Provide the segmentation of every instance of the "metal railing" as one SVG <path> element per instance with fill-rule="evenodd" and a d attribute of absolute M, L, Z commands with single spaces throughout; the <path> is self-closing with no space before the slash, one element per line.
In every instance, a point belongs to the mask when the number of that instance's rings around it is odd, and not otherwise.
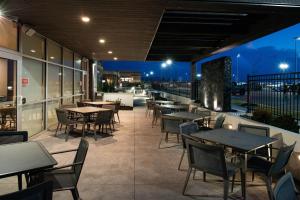
<path fill-rule="evenodd" d="M 176 95 L 190 98 L 191 96 L 191 83 L 189 82 L 156 82 L 151 84 L 153 89 L 165 92 Z"/>
<path fill-rule="evenodd" d="M 259 108 L 270 111 L 274 116 L 290 115 L 299 121 L 300 115 L 299 111 L 300 105 L 300 72 L 294 73 L 282 73 L 278 74 L 256 75 L 247 77 L 247 101 L 248 111 L 251 112 L 256 109 Z"/>

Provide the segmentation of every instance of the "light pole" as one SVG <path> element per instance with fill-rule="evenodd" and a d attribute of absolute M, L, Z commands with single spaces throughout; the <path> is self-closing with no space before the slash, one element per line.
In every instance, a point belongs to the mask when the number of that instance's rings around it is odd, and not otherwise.
<path fill-rule="evenodd" d="M 297 41 L 300 41 L 300 37 L 296 37 L 294 38 L 295 46 L 295 72 L 298 72 L 298 65 L 297 67 L 298 63 L 298 59 L 297 46 Z"/>
<path fill-rule="evenodd" d="M 236 63 L 237 61 L 236 65 L 237 63 L 236 70 L 236 83 L 238 83 L 238 74 L 239 70 L 238 72 L 239 63 L 239 59 L 241 55 L 238 53 L 236 57 Z"/>

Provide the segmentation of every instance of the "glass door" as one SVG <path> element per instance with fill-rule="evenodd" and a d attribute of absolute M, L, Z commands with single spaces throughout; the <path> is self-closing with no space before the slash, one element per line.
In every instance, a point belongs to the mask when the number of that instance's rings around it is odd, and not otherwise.
<path fill-rule="evenodd" d="M 18 106 L 20 103 L 20 98 L 18 98 L 18 71 L 17 67 L 21 62 L 20 56 L 5 52 L 0 50 L 0 131 L 20 130 L 18 122 L 18 116 L 19 112 Z"/>

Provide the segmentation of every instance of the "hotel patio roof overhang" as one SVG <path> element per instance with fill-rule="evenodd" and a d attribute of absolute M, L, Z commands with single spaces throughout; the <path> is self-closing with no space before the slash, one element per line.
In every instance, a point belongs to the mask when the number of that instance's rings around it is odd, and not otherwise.
<path fill-rule="evenodd" d="M 7 16 L 29 26 L 38 32 L 77 52 L 85 57 L 100 60 L 112 60 L 113 56 L 117 56 L 121 60 L 163 60 L 169 57 L 177 61 L 195 61 L 212 54 L 244 43 L 300 22 L 300 4 L 295 0 L 275 0 L 212 0 L 194 1 L 172 0 L 141 0 L 137 1 L 123 0 L 110 0 L 104 1 L 88 0 L 84 1 L 78 0 L 53 0 L 49 1 L 43 0 L 10 0 L 0 2 L 0 6 Z M 79 18 L 83 15 L 91 17 L 91 23 L 83 24 Z M 98 43 L 100 38 L 105 38 L 107 42 L 104 46 Z M 112 56 L 106 52 L 113 50 Z"/>

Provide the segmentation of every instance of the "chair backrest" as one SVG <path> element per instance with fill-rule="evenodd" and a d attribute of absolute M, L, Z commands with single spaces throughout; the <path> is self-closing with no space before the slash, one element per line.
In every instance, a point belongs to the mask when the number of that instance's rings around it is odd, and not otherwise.
<path fill-rule="evenodd" d="M 113 104 L 109 105 L 106 104 L 101 107 L 104 108 L 112 110 L 114 113 L 116 108 L 116 105 Z"/>
<path fill-rule="evenodd" d="M 211 115 L 211 111 L 207 110 L 202 110 L 196 109 L 195 113 L 201 115 L 206 116 L 210 116 Z"/>
<path fill-rule="evenodd" d="M 297 194 L 297 190 L 294 182 L 292 174 L 289 171 L 288 173 L 281 177 L 280 179 L 275 186 L 273 194 L 274 200 L 298 200 Z"/>
<path fill-rule="evenodd" d="M 278 174 L 283 171 L 285 167 L 288 163 L 288 162 L 296 144 L 296 142 L 293 142 L 295 143 L 289 146 L 285 146 L 281 148 L 280 149 L 274 163 L 273 164 L 270 169 L 268 173 L 268 175 L 271 175 Z"/>
<path fill-rule="evenodd" d="M 260 126 L 251 125 L 245 124 L 238 124 L 238 130 L 240 131 L 249 133 L 261 136 L 268 137 L 270 136 L 270 129 L 268 127 Z M 267 147 L 263 147 L 265 148 L 261 148 L 257 150 L 256 149 L 256 154 L 267 157 L 271 157 L 271 152 L 269 148 Z"/>
<path fill-rule="evenodd" d="M 69 120 L 68 120 L 66 111 L 62 109 L 56 109 L 56 113 L 58 122 L 62 124 L 67 124 Z"/>
<path fill-rule="evenodd" d="M 184 150 L 186 147 L 185 141 L 185 137 L 182 136 L 185 135 L 190 135 L 190 134 L 198 132 L 199 128 L 197 123 L 195 122 L 185 122 L 187 123 L 183 123 L 179 125 L 180 133 L 182 137 L 182 142 Z"/>
<path fill-rule="evenodd" d="M 186 139 L 187 150 L 188 156 L 189 166 L 196 169 L 218 176 L 225 178 L 228 178 L 228 176 L 226 164 L 225 160 L 224 149 L 220 146 L 216 146 L 204 144 L 190 140 L 191 139 Z"/>
<path fill-rule="evenodd" d="M 0 144 L 7 144 L 11 143 L 24 142 L 28 141 L 28 132 L 26 131 L 0 131 Z"/>
<path fill-rule="evenodd" d="M 113 112 L 110 110 L 106 111 L 103 111 L 98 113 L 97 116 L 96 121 L 95 119 L 95 124 L 99 125 L 102 124 L 106 124 L 110 123 L 112 118 Z"/>
<path fill-rule="evenodd" d="M 73 166 L 72 168 L 75 174 L 75 179 L 77 185 L 81 172 L 82 168 L 84 164 L 87 153 L 88 152 L 89 144 L 86 140 L 82 138 L 79 145 L 77 152 L 74 159 L 74 163 L 78 163 L 78 164 Z"/>
<path fill-rule="evenodd" d="M 223 122 L 224 124 L 225 118 L 226 116 L 223 114 L 219 114 L 216 118 L 215 122 L 214 129 L 218 129 L 223 127 Z"/>
<path fill-rule="evenodd" d="M 179 126 L 181 122 L 180 120 L 176 119 L 172 119 L 164 118 L 162 122 L 163 122 L 164 131 L 170 133 L 180 134 L 180 131 Z"/>
<path fill-rule="evenodd" d="M 73 108 L 78 107 L 74 104 L 63 104 L 59 107 L 63 109 L 64 108 Z"/>
<path fill-rule="evenodd" d="M 52 200 L 53 196 L 53 183 L 50 181 L 49 181 L 31 187 L 23 190 L 1 196 L 0 195 L 0 200 Z"/>
<path fill-rule="evenodd" d="M 83 102 L 77 102 L 77 107 L 85 107 L 85 103 Z"/>

